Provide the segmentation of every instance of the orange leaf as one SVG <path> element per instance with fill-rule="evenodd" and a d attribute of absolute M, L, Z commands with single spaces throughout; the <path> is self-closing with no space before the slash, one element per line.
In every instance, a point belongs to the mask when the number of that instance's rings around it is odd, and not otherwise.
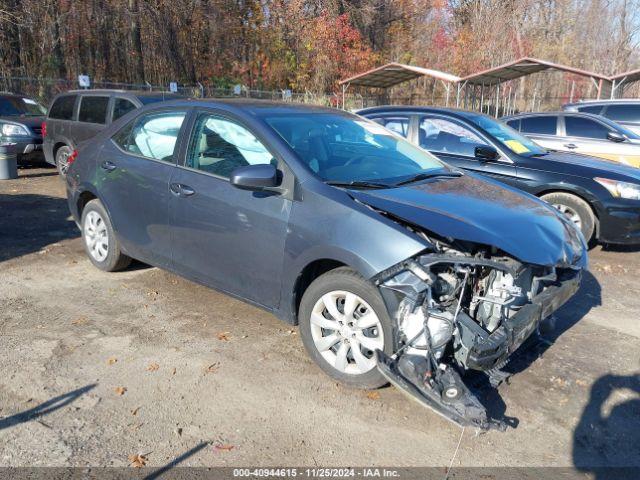
<path fill-rule="evenodd" d="M 140 468 L 146 465 L 147 457 L 141 454 L 133 454 L 128 456 L 128 458 L 130 465 L 131 466 L 135 468 Z"/>
<path fill-rule="evenodd" d="M 112 365 L 116 363 L 118 361 L 116 357 L 111 357 L 107 359 L 107 363 L 108 365 Z"/>
<path fill-rule="evenodd" d="M 155 362 L 149 364 L 146 369 L 148 371 L 157 371 L 159 368 L 159 364 Z"/>
<path fill-rule="evenodd" d="M 366 394 L 366 396 L 371 400 L 377 400 L 380 398 L 380 394 L 376 391 L 371 391 Z"/>
<path fill-rule="evenodd" d="M 214 448 L 217 451 L 230 451 L 236 447 L 232 445 L 226 445 L 222 444 L 224 445 L 215 445 Z"/>
<path fill-rule="evenodd" d="M 120 387 L 116 387 L 114 390 L 116 394 L 122 396 L 127 390 L 127 388 L 126 387 L 118 386 Z"/>
<path fill-rule="evenodd" d="M 217 335 L 218 339 L 222 341 L 229 341 L 229 336 L 230 332 L 222 332 Z"/>

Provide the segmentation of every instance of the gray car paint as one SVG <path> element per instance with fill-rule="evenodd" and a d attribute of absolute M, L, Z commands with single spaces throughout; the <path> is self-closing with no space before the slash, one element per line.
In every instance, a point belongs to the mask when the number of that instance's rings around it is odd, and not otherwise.
<path fill-rule="evenodd" d="M 285 320 L 295 324 L 295 286 L 304 270 L 318 261 L 328 260 L 348 265 L 368 279 L 431 246 L 427 240 L 354 198 L 349 191 L 327 185 L 318 179 L 300 160 L 286 142 L 263 122 L 255 112 L 261 108 L 274 108 L 273 104 L 214 101 L 176 101 L 131 112 L 83 146 L 66 179 L 70 209 L 77 222 L 83 193 L 89 192 L 104 201 L 125 253 L 266 308 Z M 236 189 L 227 181 L 184 168 L 187 132 L 192 124 L 196 109 L 219 112 L 234 118 L 262 140 L 278 161 L 283 175 L 282 190 L 278 196 Z M 117 148 L 110 137 L 136 116 L 167 108 L 191 109 L 190 117 L 184 122 L 173 163 L 159 162 L 127 154 Z M 286 106 L 278 104 L 279 112 L 330 112 L 336 114 L 336 110 L 317 107 Z M 183 183 L 195 191 L 194 195 L 183 197 L 169 194 L 170 183 Z M 566 239 L 559 237 L 549 243 L 547 235 L 544 245 L 560 255 L 566 248 Z M 532 210 L 540 209 L 538 200 L 510 191 L 524 204 L 532 204 Z M 500 225 L 490 219 L 491 225 L 477 224 L 475 228 L 493 231 L 499 235 Z M 540 230 L 532 228 L 528 236 L 529 243 L 534 246 Z M 117 166 L 108 172 L 100 167 L 107 159 Z M 486 183 L 485 188 L 500 190 L 499 184 Z M 549 212 L 544 211 L 545 222 L 549 222 Z M 531 221 L 535 224 L 538 218 L 532 212 Z M 562 220 L 553 212 L 560 228 Z M 423 225 L 428 229 L 438 225 Z"/>

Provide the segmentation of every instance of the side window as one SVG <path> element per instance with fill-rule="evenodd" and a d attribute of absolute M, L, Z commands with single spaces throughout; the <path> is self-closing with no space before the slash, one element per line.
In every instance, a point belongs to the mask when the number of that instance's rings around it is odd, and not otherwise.
<path fill-rule="evenodd" d="M 122 98 L 115 98 L 113 111 L 112 120 L 115 121 L 129 112 L 137 108 L 135 104 L 133 104 L 130 100 Z"/>
<path fill-rule="evenodd" d="M 67 120 L 71 120 L 73 117 L 73 112 L 76 99 L 75 95 L 70 96 L 62 96 L 57 98 L 54 102 L 49 112 L 49 118 L 56 119 Z"/>
<path fill-rule="evenodd" d="M 593 105 L 589 106 L 579 107 L 578 110 L 579 112 L 595 114 L 600 114 L 604 106 L 600 105 Z"/>
<path fill-rule="evenodd" d="M 556 135 L 557 117 L 555 116 L 541 116 L 537 117 L 526 117 L 521 119 L 521 132 L 524 133 L 539 134 L 552 135 Z"/>
<path fill-rule="evenodd" d="M 109 97 L 97 96 L 85 96 L 81 98 L 80 107 L 78 117 L 78 121 L 83 122 L 101 124 L 107 123 L 106 122 L 107 109 L 109 101 Z"/>
<path fill-rule="evenodd" d="M 409 118 L 401 116 L 394 116 L 392 117 L 383 117 L 373 118 L 372 120 L 382 125 L 386 128 L 403 137 L 407 139 L 409 128 Z"/>
<path fill-rule="evenodd" d="M 605 116 L 610 119 L 616 121 L 640 121 L 640 105 L 620 104 L 613 104 L 608 106 L 605 112 Z"/>
<path fill-rule="evenodd" d="M 487 145 L 487 143 L 471 130 L 457 123 L 445 119 L 432 117 L 428 117 L 421 120 L 419 128 L 419 146 L 433 152 L 454 154 L 472 157 L 475 155 L 475 147 L 482 145 Z"/>
<path fill-rule="evenodd" d="M 213 115 L 201 115 L 196 123 L 187 159 L 187 166 L 226 178 L 230 177 L 231 172 L 238 167 L 257 164 L 267 164 L 271 163 L 275 165 L 276 161 L 262 143 L 250 132 L 242 126 L 232 121 Z"/>
<path fill-rule="evenodd" d="M 565 116 L 565 123 L 566 135 L 569 136 L 598 139 L 606 139 L 609 129 L 603 125 L 593 120 L 586 118 L 570 116 Z"/>
<path fill-rule="evenodd" d="M 513 119 L 515 120 L 510 120 L 506 122 L 508 126 L 509 126 L 517 131 L 521 130 L 520 129 L 520 119 Z"/>
<path fill-rule="evenodd" d="M 137 118 L 118 131 L 112 138 L 114 142 L 127 152 L 153 159 L 173 162 L 173 155 L 182 124 L 186 116 L 186 112 L 173 111 L 169 112 L 150 113 Z"/>

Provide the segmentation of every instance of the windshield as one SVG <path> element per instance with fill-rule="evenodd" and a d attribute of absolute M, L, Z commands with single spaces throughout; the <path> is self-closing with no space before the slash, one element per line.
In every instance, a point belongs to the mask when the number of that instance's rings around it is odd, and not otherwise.
<path fill-rule="evenodd" d="M 36 101 L 25 97 L 8 97 L 4 98 L 0 98 L 0 116 L 41 116 L 46 114 L 46 109 Z"/>
<path fill-rule="evenodd" d="M 513 152 L 520 155 L 528 157 L 538 155 L 544 155 L 548 151 L 504 123 L 483 115 L 470 112 L 464 112 L 463 115 L 470 121 L 484 130 L 503 145 Z"/>
<path fill-rule="evenodd" d="M 448 167 L 431 154 L 417 147 L 378 124 L 358 117 L 337 113 L 288 113 L 275 116 L 269 116 L 264 119 L 292 148 L 298 155 L 301 161 L 321 179 L 328 182 L 375 182 L 390 184 L 407 177 L 411 177 L 424 172 L 441 170 Z"/>

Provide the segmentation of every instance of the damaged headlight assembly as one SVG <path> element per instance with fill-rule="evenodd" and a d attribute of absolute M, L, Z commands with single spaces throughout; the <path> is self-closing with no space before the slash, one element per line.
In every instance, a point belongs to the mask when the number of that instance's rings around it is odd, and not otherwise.
<path fill-rule="evenodd" d="M 377 351 L 378 369 L 392 384 L 411 397 L 458 425 L 476 427 L 484 430 L 493 428 L 503 430 L 508 426 L 505 421 L 488 418 L 486 409 L 461 379 L 468 370 L 475 370 L 499 378 L 504 375 L 500 370 L 507 362 L 510 355 L 539 327 L 540 323 L 570 298 L 578 289 L 580 277 L 579 269 L 532 266 L 524 264 L 506 256 L 494 258 L 479 254 L 468 254 L 451 249 L 430 253 L 409 259 L 376 276 L 375 282 L 382 291 L 391 292 L 397 301 L 395 313 L 397 349 L 392 355 Z"/>

